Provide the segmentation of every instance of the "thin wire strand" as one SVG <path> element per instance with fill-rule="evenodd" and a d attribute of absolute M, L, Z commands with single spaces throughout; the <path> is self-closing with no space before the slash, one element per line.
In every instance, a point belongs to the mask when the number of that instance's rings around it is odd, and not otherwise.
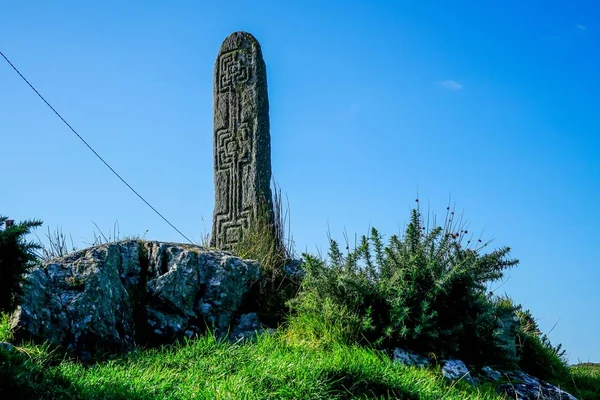
<path fill-rule="evenodd" d="M 134 193 L 149 207 L 168 224 L 191 244 L 194 243 L 169 221 L 147 201 L 128 183 L 98 154 L 58 112 L 54 108 L 35 88 L 23 75 L 4 54 L 0 50 L 0 54 L 13 69 L 27 84 L 38 96 L 68 127 L 96 156 L 99 159 L 109 168 L 111 172 L 115 175 Z"/>

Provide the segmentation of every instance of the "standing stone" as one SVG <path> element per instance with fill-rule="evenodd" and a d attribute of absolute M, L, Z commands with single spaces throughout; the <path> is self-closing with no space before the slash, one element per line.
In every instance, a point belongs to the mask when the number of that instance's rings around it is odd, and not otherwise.
<path fill-rule="evenodd" d="M 225 39 L 221 46 L 214 68 L 214 161 L 215 203 L 211 241 L 212 246 L 224 249 L 231 249 L 239 240 L 260 213 L 264 213 L 272 224 L 273 206 L 270 186 L 271 174 L 269 112 L 266 76 L 266 68 L 259 43 L 251 34 L 244 32 L 235 32 Z"/>

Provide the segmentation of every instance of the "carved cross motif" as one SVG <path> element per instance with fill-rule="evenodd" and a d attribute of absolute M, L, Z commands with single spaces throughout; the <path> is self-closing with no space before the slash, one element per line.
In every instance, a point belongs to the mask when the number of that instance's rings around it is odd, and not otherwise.
<path fill-rule="evenodd" d="M 272 202 L 270 186 L 271 171 L 270 158 L 270 141 L 266 76 L 266 71 L 259 44 L 253 36 L 244 32 L 235 32 L 223 42 L 215 64 L 214 81 L 214 155 L 215 177 L 215 204 L 211 245 L 225 249 L 230 249 L 236 244 L 258 214 L 258 210 L 266 208 L 268 215 L 272 216 Z"/>

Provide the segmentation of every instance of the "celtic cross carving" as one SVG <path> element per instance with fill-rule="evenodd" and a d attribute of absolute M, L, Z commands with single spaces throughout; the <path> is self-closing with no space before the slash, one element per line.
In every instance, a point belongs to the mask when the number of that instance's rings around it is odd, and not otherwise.
<path fill-rule="evenodd" d="M 272 203 L 270 185 L 271 172 L 270 157 L 270 140 L 266 78 L 266 71 L 259 44 L 253 36 L 244 32 L 236 32 L 228 37 L 223 43 L 215 63 L 214 82 L 214 155 L 215 177 L 215 205 L 211 241 L 211 245 L 225 249 L 231 249 L 238 241 L 257 215 L 260 207 L 266 205 L 268 214 L 272 216 Z"/>

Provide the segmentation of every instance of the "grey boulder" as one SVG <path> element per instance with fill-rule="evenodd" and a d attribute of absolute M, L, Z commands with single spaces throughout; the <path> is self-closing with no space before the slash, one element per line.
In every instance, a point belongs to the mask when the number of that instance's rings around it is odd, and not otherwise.
<path fill-rule="evenodd" d="M 128 348 L 140 342 L 153 343 L 171 342 L 180 337 L 196 335 L 208 327 L 221 336 L 239 321 L 238 311 L 251 283 L 261 277 L 257 261 L 244 260 L 222 251 L 208 250 L 197 246 L 129 240 L 120 242 L 95 246 L 52 261 L 35 269 L 28 274 L 21 303 L 11 319 L 18 338 L 33 338 L 69 348 L 84 355 L 97 349 L 117 349 Z M 252 328 L 257 328 L 259 324 L 256 320 Z"/>

